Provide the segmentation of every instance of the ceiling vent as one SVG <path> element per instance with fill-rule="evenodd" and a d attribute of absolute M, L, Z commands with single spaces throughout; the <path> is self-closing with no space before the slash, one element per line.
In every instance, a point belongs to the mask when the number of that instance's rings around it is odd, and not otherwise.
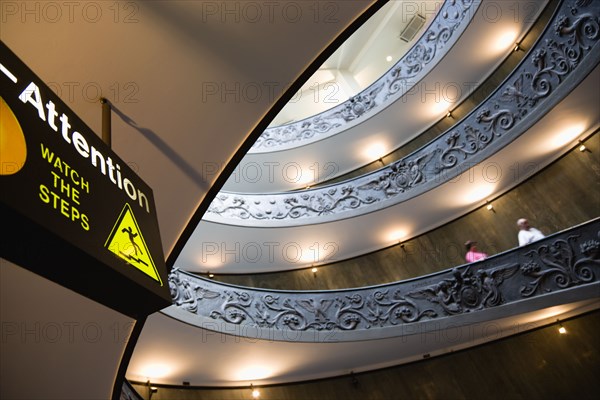
<path fill-rule="evenodd" d="M 406 42 L 410 42 L 418 32 L 423 26 L 425 22 L 425 17 L 418 14 L 415 14 L 401 33 L 399 37 L 402 41 Z"/>

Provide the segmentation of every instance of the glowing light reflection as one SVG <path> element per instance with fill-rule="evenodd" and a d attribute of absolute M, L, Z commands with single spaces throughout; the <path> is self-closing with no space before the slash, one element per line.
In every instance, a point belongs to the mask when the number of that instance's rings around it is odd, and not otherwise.
<path fill-rule="evenodd" d="M 386 237 L 386 241 L 391 242 L 397 242 L 402 240 L 407 237 L 407 231 L 403 229 L 397 229 L 388 233 Z"/>
<path fill-rule="evenodd" d="M 255 364 L 243 367 L 234 373 L 235 380 L 246 381 L 252 381 L 264 379 L 274 376 L 274 369 L 264 365 L 259 365 Z"/>
<path fill-rule="evenodd" d="M 508 31 L 503 34 L 497 37 L 494 47 L 498 52 L 503 52 L 509 49 L 513 50 L 515 47 L 517 39 L 517 31 Z"/>
<path fill-rule="evenodd" d="M 553 149 L 557 149 L 569 144 L 575 141 L 579 136 L 583 134 L 585 130 L 585 126 L 582 124 L 574 124 L 562 129 L 550 139 L 550 147 Z"/>
<path fill-rule="evenodd" d="M 478 202 L 486 199 L 493 193 L 495 188 L 494 185 L 484 184 L 486 185 L 479 185 L 465 194 L 464 199 L 467 204 L 472 203 Z"/>
<path fill-rule="evenodd" d="M 198 263 L 199 266 L 204 269 L 208 268 L 209 269 L 216 269 L 223 266 L 224 263 L 221 259 L 222 257 L 220 253 L 218 254 L 211 255 L 203 254 L 202 256 Z"/>
<path fill-rule="evenodd" d="M 442 99 L 442 100 L 436 102 L 431 106 L 430 111 L 431 115 L 438 117 L 442 116 L 446 117 L 449 111 L 453 109 L 454 105 L 454 104 L 448 101 Z"/>
<path fill-rule="evenodd" d="M 372 144 L 365 149 L 364 153 L 368 160 L 376 160 L 386 155 L 387 153 L 387 148 L 383 143 L 379 142 Z"/>
<path fill-rule="evenodd" d="M 140 372 L 141 375 L 149 379 L 153 379 L 162 378 L 166 377 L 173 372 L 173 368 L 165 364 L 148 364 L 141 369 Z"/>

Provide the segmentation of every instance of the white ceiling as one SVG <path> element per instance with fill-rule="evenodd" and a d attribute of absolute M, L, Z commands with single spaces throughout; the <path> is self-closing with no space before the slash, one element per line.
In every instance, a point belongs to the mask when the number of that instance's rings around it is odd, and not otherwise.
<path fill-rule="evenodd" d="M 279 125 L 311 116 L 335 106 L 361 91 L 374 82 L 398 61 L 410 48 L 413 44 L 400 40 L 400 34 L 416 14 L 426 18 L 425 25 L 415 37 L 415 41 L 435 16 L 444 1 L 436 0 L 406 1 L 391 1 L 386 4 L 337 49 L 322 65 L 316 73 L 310 77 L 290 102 L 279 113 L 272 122 L 271 126 Z"/>

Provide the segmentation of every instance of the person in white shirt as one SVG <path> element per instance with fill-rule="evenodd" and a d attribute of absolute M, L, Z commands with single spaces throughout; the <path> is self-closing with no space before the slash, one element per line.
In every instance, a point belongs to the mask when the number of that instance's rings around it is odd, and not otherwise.
<path fill-rule="evenodd" d="M 522 218 L 517 221 L 517 224 L 520 229 L 518 236 L 519 246 L 523 246 L 531 243 L 545 237 L 542 232 L 535 228 L 529 226 L 528 219 Z"/>

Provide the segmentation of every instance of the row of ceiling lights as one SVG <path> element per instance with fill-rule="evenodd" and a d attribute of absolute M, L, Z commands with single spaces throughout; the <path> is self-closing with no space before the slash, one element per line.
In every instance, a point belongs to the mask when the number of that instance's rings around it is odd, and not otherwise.
<path fill-rule="evenodd" d="M 146 385 L 148 389 L 148 399 L 151 400 L 153 395 L 158 392 L 159 388 L 151 383 L 150 378 L 147 379 Z M 252 382 L 249 387 L 251 399 L 259 399 L 261 395 L 260 391 Z M 561 319 L 556 319 L 557 328 L 557 332 L 561 335 L 565 335 L 569 332 L 560 320 Z M 351 382 L 354 387 L 358 386 L 358 381 L 353 371 L 351 371 L 350 374 Z M 183 386 L 190 387 L 190 382 L 186 381 L 183 382 Z M 425 354 L 422 358 L 428 358 L 431 356 L 429 354 Z M 152 378 L 157 378 L 161 376 L 155 376 Z M 147 369 L 150 371 L 152 368 Z M 156 370 L 156 368 L 153 369 Z"/>
<path fill-rule="evenodd" d="M 585 125 L 576 125 L 572 125 L 566 129 L 560 129 L 558 134 L 551 134 L 548 142 L 548 146 L 542 144 L 539 148 L 546 149 L 554 149 L 567 145 L 573 146 L 573 140 L 576 140 L 574 148 L 581 152 L 591 152 L 585 145 L 582 140 L 577 138 L 584 134 Z M 492 183 L 486 182 L 479 184 L 474 184 L 469 191 L 462 194 L 461 205 L 476 204 L 482 202 L 482 206 L 488 210 L 495 213 L 496 211 L 492 202 L 494 199 L 493 195 L 497 187 Z M 382 237 L 383 245 L 395 244 L 400 243 L 408 239 L 411 234 L 409 228 L 403 227 L 401 228 L 392 228 Z M 224 263 L 222 255 L 219 253 L 201 263 L 204 268 L 208 267 L 211 269 L 220 267 Z M 311 258 L 297 261 L 307 263 L 314 275 L 317 271 L 312 271 L 315 264 L 319 264 L 321 260 Z M 379 144 L 372 147 L 373 151 L 381 151 L 383 145 Z M 214 278 L 214 273 L 206 271 L 206 275 L 210 278 Z M 381 157 L 376 159 L 383 163 Z M 306 252 L 309 255 L 314 253 Z"/>
<path fill-rule="evenodd" d="M 524 50 L 517 38 L 517 33 L 509 30 L 504 34 L 499 36 L 494 47 L 498 51 L 506 51 L 507 48 L 512 52 Z M 385 143 L 380 141 L 368 146 L 364 152 L 365 157 L 372 162 L 379 162 L 385 166 L 383 159 L 389 152 L 388 147 Z M 561 147 L 571 142 L 583 133 L 583 127 L 574 127 L 555 136 L 553 140 L 555 147 Z M 469 203 L 475 203 L 487 198 L 495 191 L 494 187 L 478 187 L 467 196 Z M 454 119 L 453 110 L 450 103 L 439 102 L 435 108 L 436 113 L 444 113 L 445 117 Z M 408 232 L 401 230 L 397 230 L 388 235 L 392 242 L 400 242 L 408 236 Z M 485 200 L 485 206 L 490 211 L 495 212 L 494 207 L 489 200 Z M 589 151 L 579 139 L 580 144 L 579 151 Z M 309 190 L 311 182 L 306 182 L 303 189 Z M 391 62 L 394 58 L 388 54 L 386 61 Z M 206 272 L 210 278 L 214 277 L 214 274 Z M 312 270 L 313 273 L 316 277 L 316 271 Z M 316 263 L 320 260 L 312 260 Z"/>

